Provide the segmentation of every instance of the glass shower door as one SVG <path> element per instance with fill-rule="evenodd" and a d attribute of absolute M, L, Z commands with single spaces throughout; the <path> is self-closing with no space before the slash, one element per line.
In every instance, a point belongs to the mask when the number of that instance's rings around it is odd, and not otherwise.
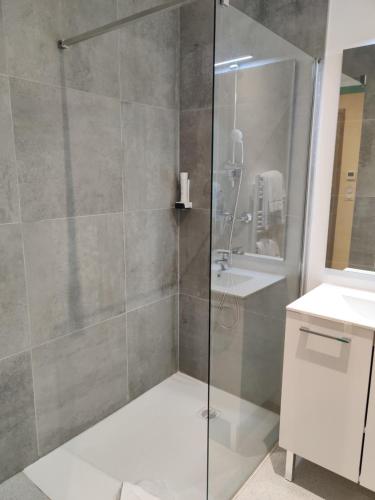
<path fill-rule="evenodd" d="M 215 83 L 212 189 L 210 380 L 209 459 L 208 498 L 218 500 L 226 500 L 231 498 L 274 446 L 278 439 L 284 333 L 285 306 L 299 295 L 303 246 L 304 217 L 314 83 L 315 63 L 312 58 L 236 8 L 217 4 L 216 12 Z"/>

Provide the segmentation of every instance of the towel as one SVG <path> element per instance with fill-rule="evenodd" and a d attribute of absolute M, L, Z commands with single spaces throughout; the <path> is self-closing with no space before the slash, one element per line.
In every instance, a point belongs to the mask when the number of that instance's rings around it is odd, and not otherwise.
<path fill-rule="evenodd" d="M 265 229 L 268 230 L 270 226 L 270 219 L 272 215 L 279 213 L 281 218 L 281 223 L 285 223 L 285 195 L 283 175 L 282 173 L 276 170 L 272 170 L 263 173 L 261 176 L 263 180 L 263 201 L 264 223 Z"/>
<path fill-rule="evenodd" d="M 261 239 L 256 243 L 257 253 L 261 255 L 263 255 L 275 257 L 280 257 L 280 252 L 278 244 L 274 240 L 270 239 Z"/>

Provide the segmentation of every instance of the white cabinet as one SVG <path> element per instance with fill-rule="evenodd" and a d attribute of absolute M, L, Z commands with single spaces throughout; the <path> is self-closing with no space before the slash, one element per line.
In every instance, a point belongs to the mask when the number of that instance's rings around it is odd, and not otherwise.
<path fill-rule="evenodd" d="M 369 401 L 365 435 L 363 455 L 362 468 L 360 479 L 360 484 L 369 489 L 375 491 L 375 370 L 373 365 L 373 370 L 371 382 Z"/>
<path fill-rule="evenodd" d="M 349 479 L 358 482 L 372 358 L 373 331 L 363 327 L 320 318 L 312 315 L 288 311 L 287 316 L 284 356 L 283 381 L 280 433 L 280 446 L 290 451 Z M 370 463 L 375 464 L 375 388 L 373 388 L 369 425 L 372 429 L 367 451 Z M 363 485 L 372 483 L 375 490 L 374 466 L 371 479 L 370 465 L 363 468 Z"/>

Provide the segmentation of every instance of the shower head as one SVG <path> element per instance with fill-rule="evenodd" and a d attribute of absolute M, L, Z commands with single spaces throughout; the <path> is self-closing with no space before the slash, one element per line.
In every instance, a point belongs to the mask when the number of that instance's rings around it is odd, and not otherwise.
<path fill-rule="evenodd" d="M 244 153 L 243 132 L 239 129 L 235 128 L 231 130 L 232 150 L 232 162 L 233 164 L 237 164 L 237 166 L 242 167 L 244 162 Z M 240 160 L 236 162 L 236 145 L 239 144 L 240 146 Z"/>
<path fill-rule="evenodd" d="M 239 129 L 233 129 L 231 132 L 231 138 L 234 144 L 235 143 L 243 143 L 243 132 Z"/>

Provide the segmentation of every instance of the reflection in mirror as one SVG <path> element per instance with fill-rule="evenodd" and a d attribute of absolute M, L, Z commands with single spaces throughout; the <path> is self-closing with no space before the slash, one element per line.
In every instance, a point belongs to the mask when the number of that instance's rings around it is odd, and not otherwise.
<path fill-rule="evenodd" d="M 292 59 L 258 59 L 252 56 L 245 56 L 240 58 L 220 61 L 215 66 L 216 95 L 219 105 L 216 112 L 215 137 L 216 154 L 215 158 L 214 179 L 215 248 L 232 248 L 233 253 L 250 254 L 279 259 L 284 259 L 287 224 L 288 187 L 290 164 L 291 136 L 295 95 L 296 61 Z"/>
<path fill-rule="evenodd" d="M 375 45 L 345 50 L 343 60 L 336 142 L 331 198 L 330 217 L 326 262 L 326 267 L 342 270 L 353 269 L 371 271 L 375 271 Z"/>

